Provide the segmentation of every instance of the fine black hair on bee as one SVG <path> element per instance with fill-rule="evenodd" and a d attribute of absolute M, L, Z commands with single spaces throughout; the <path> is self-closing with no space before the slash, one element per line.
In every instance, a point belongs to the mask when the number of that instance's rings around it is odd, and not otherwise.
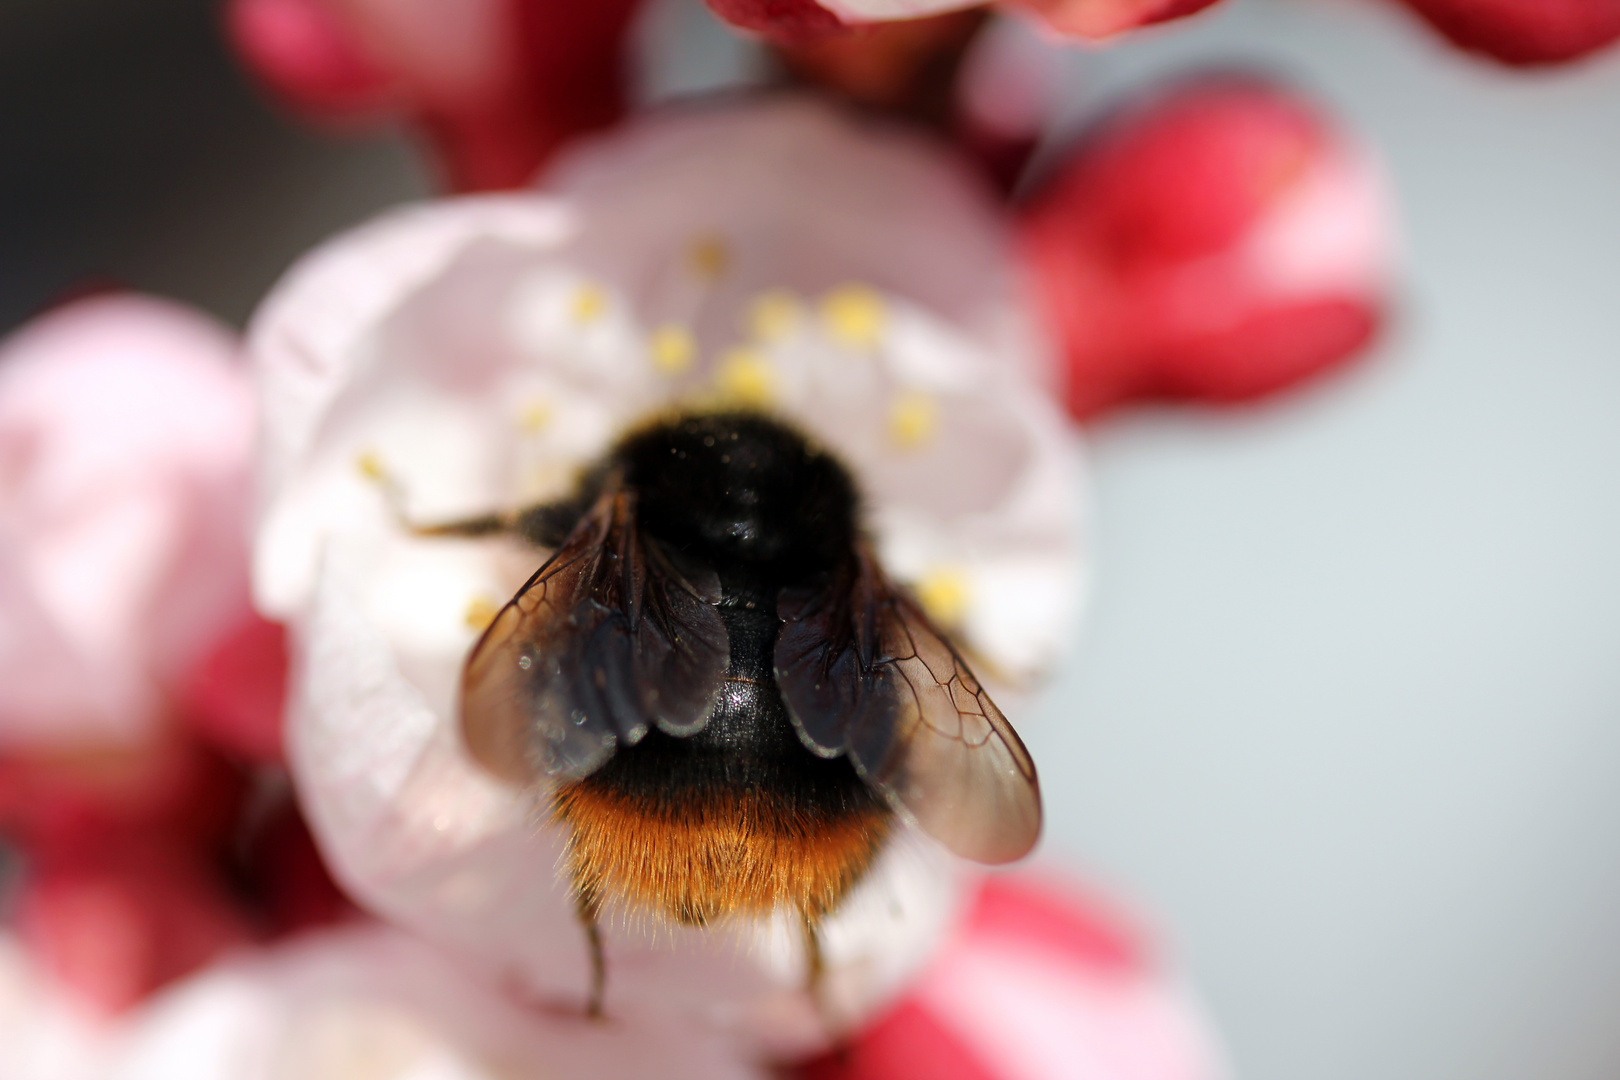
<path fill-rule="evenodd" d="M 468 657 L 461 685 L 460 720 L 467 747 L 484 768 L 516 783 L 545 786 L 552 812 L 568 832 L 566 864 L 594 960 L 588 1012 L 600 1015 L 606 985 L 599 914 L 610 900 L 661 913 L 689 926 L 787 908 L 803 923 L 813 984 L 822 966 L 817 928 L 870 869 L 902 818 L 961 855 L 988 864 L 1025 855 L 1040 834 L 1041 806 L 1034 766 L 1020 740 L 956 651 L 914 600 L 888 580 L 860 526 L 857 488 L 847 468 L 790 425 L 756 411 L 686 414 L 650 424 L 625 436 L 564 501 L 422 531 L 442 536 L 514 531 L 553 554 L 494 619 Z"/>

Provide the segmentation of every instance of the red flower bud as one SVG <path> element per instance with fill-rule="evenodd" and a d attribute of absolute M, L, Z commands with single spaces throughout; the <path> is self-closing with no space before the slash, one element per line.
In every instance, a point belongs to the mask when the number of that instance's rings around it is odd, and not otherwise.
<path fill-rule="evenodd" d="M 1052 30 L 1065 36 L 1096 40 L 1106 38 L 1143 26 L 1187 16 L 1212 5 L 1217 0 L 1009 0 L 1010 4 L 1031 10 Z"/>
<path fill-rule="evenodd" d="M 1346 361 L 1369 340 L 1380 320 L 1389 235 L 1377 173 L 1314 110 L 1285 91 L 1231 78 L 1179 88 L 1120 115 L 1074 153 L 1026 209 L 1025 246 L 1052 326 L 1066 355 L 1068 404 L 1082 419 L 1133 397 L 1235 401 L 1262 397 Z"/>
<path fill-rule="evenodd" d="M 197 969 L 224 950 L 251 940 L 251 929 L 204 858 L 188 848 L 154 836 L 109 838 L 103 844 L 39 852 L 19 896 L 18 927 L 31 952 L 81 999 L 106 1012 L 122 1011 L 165 983 Z"/>
<path fill-rule="evenodd" d="M 832 11 L 813 0 L 704 0 L 716 16 L 737 27 L 756 32 L 782 43 L 804 42 L 843 32 L 848 28 Z"/>
<path fill-rule="evenodd" d="M 234 0 L 226 9 L 226 29 L 231 42 L 245 64 L 277 94 L 296 110 L 321 119 L 346 120 L 377 115 L 396 103 L 401 90 L 398 80 L 371 56 L 341 18 L 321 0 Z"/>
<path fill-rule="evenodd" d="M 275 762 L 282 758 L 282 714 L 285 706 L 288 657 L 283 626 L 251 615 L 217 644 L 188 676 L 179 692 L 185 717 L 191 729 L 207 742 L 241 760 Z"/>
<path fill-rule="evenodd" d="M 1620 0 L 1405 0 L 1409 5 L 1456 45 L 1514 65 L 1552 64 L 1572 60 L 1608 45 L 1620 37 Z"/>

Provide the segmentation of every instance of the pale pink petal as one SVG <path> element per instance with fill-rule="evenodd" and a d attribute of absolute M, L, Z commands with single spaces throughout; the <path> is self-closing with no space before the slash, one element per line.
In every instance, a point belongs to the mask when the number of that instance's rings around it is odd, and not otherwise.
<path fill-rule="evenodd" d="M 762 1080 L 768 1073 L 701 1032 L 651 1022 L 588 1024 L 502 992 L 461 966 L 398 931 L 372 924 L 312 934 L 268 949 L 245 950 L 174 986 L 112 1024 L 86 1016 L 8 940 L 0 939 L 0 1080 L 503 1080 L 514 1076 L 626 1078 L 656 1076 L 670 1080 Z"/>
<path fill-rule="evenodd" d="M 86 1004 L 64 992 L 12 934 L 0 930 L 0 1045 L 6 1052 L 0 1055 L 0 1080 L 98 1080 L 108 1043 L 116 1036 L 117 1026 Z"/>
<path fill-rule="evenodd" d="M 507 996 L 473 973 L 402 933 L 374 925 L 315 934 L 216 968 L 154 1000 L 125 1032 L 111 1056 L 110 1080 L 338 1080 L 361 1076 L 458 1080 L 497 1080 L 508 1076 L 615 1077 L 658 1076 L 678 1080 L 746 1080 L 762 1074 L 703 1033 L 651 1022 L 584 1023 L 576 1016 L 552 1014 L 521 998 Z"/>

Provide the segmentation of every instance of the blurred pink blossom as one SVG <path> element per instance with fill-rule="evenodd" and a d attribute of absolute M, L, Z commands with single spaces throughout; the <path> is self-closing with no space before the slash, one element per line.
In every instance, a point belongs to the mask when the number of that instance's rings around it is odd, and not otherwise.
<path fill-rule="evenodd" d="M 1380 172 L 1372 158 L 1299 96 L 1248 79 L 1217 79 L 1175 88 L 1127 108 L 1077 146 L 1024 209 L 1025 251 L 1067 355 L 1066 396 L 1072 412 L 1083 418 L 1133 399 L 1180 398 L 1212 402 L 1242 401 L 1277 392 L 1348 361 L 1363 349 L 1384 318 L 1395 234 Z"/>
<path fill-rule="evenodd" d="M 114 295 L 78 302 L 42 317 L 0 344 L 0 590 L 0 748 L 142 743 L 169 720 L 170 695 L 219 641 L 251 618 L 246 557 L 247 485 L 255 421 L 252 395 L 232 334 L 203 316 L 156 300 Z"/>
<path fill-rule="evenodd" d="M 261 930 L 261 915 L 244 904 L 226 873 L 234 845 L 247 840 L 248 762 L 278 760 L 285 661 L 280 629 L 253 614 L 248 588 L 247 514 L 256 407 L 235 336 L 206 317 L 175 305 L 135 296 L 102 296 L 57 308 L 0 343 L 0 729 L 0 835 L 25 855 L 18 896 L 19 932 L 40 963 L 82 1000 L 115 1012 Z M 275 803 L 260 797 L 255 814 L 271 813 Z"/>
<path fill-rule="evenodd" d="M 901 1001 L 844 1047 L 803 1067 L 802 1080 L 1216 1080 L 1229 1074 L 1216 1043 L 1190 995 L 1152 961 L 1137 935 L 1104 906 L 1057 878 L 1027 871 L 987 878 L 956 933 Z"/>
<path fill-rule="evenodd" d="M 243 61 L 288 105 L 318 120 L 353 123 L 402 116 L 417 124 L 429 137 L 453 190 L 482 190 L 524 184 L 551 153 L 571 137 L 613 123 L 623 112 L 626 87 L 626 35 L 639 0 L 263 0 L 229 0 L 226 28 Z"/>

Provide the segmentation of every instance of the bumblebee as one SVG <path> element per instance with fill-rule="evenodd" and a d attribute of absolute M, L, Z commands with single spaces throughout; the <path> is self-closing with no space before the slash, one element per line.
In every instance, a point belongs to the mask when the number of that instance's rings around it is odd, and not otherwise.
<path fill-rule="evenodd" d="M 462 536 L 512 531 L 552 554 L 491 623 L 465 662 L 459 717 L 467 747 L 484 768 L 514 783 L 543 786 L 554 818 L 567 830 L 566 866 L 594 961 L 588 1013 L 601 1015 L 606 979 L 600 916 L 609 901 L 659 912 L 689 926 L 787 908 L 803 922 L 813 986 L 820 970 L 819 925 L 863 878 L 903 819 L 963 857 L 992 865 L 1021 858 L 1039 837 L 1042 807 L 1034 765 L 1023 744 L 954 648 L 911 597 L 887 578 L 862 527 L 856 482 L 836 458 L 788 424 L 754 411 L 676 415 L 627 434 L 563 501 L 424 531 Z"/>

